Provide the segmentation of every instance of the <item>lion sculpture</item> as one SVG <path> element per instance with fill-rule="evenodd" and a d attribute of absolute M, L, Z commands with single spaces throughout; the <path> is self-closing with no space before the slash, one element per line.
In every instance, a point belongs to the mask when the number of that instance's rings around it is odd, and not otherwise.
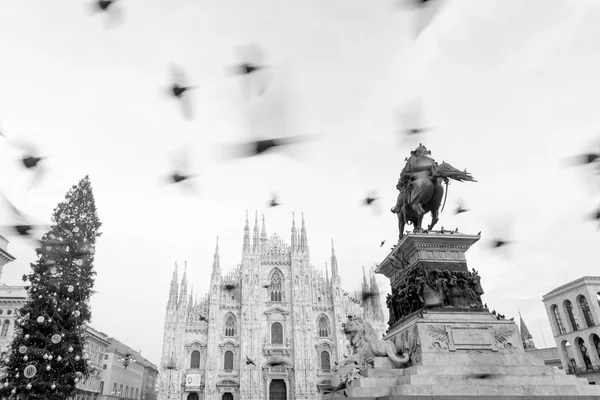
<path fill-rule="evenodd" d="M 387 357 L 396 364 L 405 364 L 409 362 L 409 356 L 406 354 L 400 355 L 397 351 L 395 344 L 389 341 L 378 339 L 376 333 L 371 324 L 360 317 L 352 316 L 348 316 L 348 322 L 343 325 L 343 330 L 353 349 L 353 355 L 344 359 L 340 366 L 343 366 L 355 362 L 359 364 L 374 357 Z"/>

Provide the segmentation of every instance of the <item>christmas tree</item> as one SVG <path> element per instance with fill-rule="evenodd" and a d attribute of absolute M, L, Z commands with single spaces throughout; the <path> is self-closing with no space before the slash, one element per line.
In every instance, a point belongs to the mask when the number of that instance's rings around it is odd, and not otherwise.
<path fill-rule="evenodd" d="M 43 236 L 37 249 L 38 261 L 31 265 L 33 271 L 22 279 L 27 282 L 28 302 L 19 310 L 15 325 L 16 334 L 7 353 L 0 360 L 0 365 L 4 371 L 0 387 L 0 397 L 11 399 L 26 399 L 63 400 L 77 393 L 76 384 L 90 375 L 91 369 L 87 354 L 84 349 L 86 324 L 91 318 L 89 303 L 93 288 L 95 272 L 93 266 L 95 239 L 100 236 L 100 225 L 89 179 L 88 175 L 66 194 L 65 200 L 54 209 L 50 230 Z"/>

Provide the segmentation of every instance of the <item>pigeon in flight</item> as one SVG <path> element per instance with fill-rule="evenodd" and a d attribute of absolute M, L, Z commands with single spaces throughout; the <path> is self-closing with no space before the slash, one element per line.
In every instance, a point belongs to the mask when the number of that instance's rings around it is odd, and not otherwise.
<path fill-rule="evenodd" d="M 247 356 L 246 357 L 246 365 L 250 365 L 251 364 L 255 366 L 256 366 L 255 362 Z"/>
<path fill-rule="evenodd" d="M 197 86 L 191 86 L 187 84 L 187 78 L 185 73 L 182 68 L 176 65 L 171 65 L 172 79 L 172 83 L 169 89 L 169 92 L 171 96 L 180 101 L 184 117 L 191 120 L 193 116 L 191 104 L 188 91 L 196 87 Z"/>
<path fill-rule="evenodd" d="M 3 195 L 5 202 L 12 212 L 16 217 L 19 222 L 17 224 L 3 227 L 12 230 L 16 234 L 24 237 L 30 239 L 35 240 L 32 236 L 34 231 L 38 229 L 49 229 L 49 226 L 41 225 L 33 225 L 26 217 L 24 213 L 11 203 L 7 197 Z M 38 244 L 42 241 L 37 240 Z"/>
<path fill-rule="evenodd" d="M 276 207 L 280 205 L 279 200 L 278 202 L 277 195 L 275 194 L 273 194 L 269 203 L 269 207 Z"/>
<path fill-rule="evenodd" d="M 237 49 L 241 59 L 239 64 L 232 68 L 233 75 L 242 76 L 243 82 L 243 87 L 246 97 L 248 98 L 254 93 L 258 94 L 259 96 L 265 93 L 268 85 L 268 66 L 264 64 L 265 55 L 263 51 L 257 44 L 254 43 L 242 46 Z"/>

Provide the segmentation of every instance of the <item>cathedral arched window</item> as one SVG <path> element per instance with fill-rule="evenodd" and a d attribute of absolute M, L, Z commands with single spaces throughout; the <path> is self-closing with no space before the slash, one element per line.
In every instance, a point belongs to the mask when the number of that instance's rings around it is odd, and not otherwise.
<path fill-rule="evenodd" d="M 196 350 L 194 350 L 191 354 L 190 368 L 199 368 L 200 364 L 200 352 Z"/>
<path fill-rule="evenodd" d="M 331 368 L 330 356 L 329 352 L 325 351 L 322 351 L 321 354 L 321 369 L 325 372 L 329 372 L 329 371 Z"/>
<path fill-rule="evenodd" d="M 4 337 L 7 336 L 9 325 L 10 324 L 9 320 L 5 320 L 3 324 L 2 325 L 2 329 L 0 335 L 0 336 Z"/>
<path fill-rule="evenodd" d="M 566 333 L 566 331 L 562 322 L 562 320 L 559 313 L 558 306 L 554 305 L 553 305 L 551 309 L 554 316 L 555 322 L 556 322 L 559 333 L 561 335 Z"/>
<path fill-rule="evenodd" d="M 580 295 L 582 296 L 579 296 L 579 301 L 582 312 L 583 315 L 587 325 L 587 327 L 593 327 L 595 324 L 592 316 L 591 311 L 586 298 L 584 295 Z"/>
<path fill-rule="evenodd" d="M 319 337 L 327 337 L 330 335 L 329 330 L 329 322 L 328 318 L 324 315 L 321 315 L 318 320 L 318 324 L 317 329 Z"/>
<path fill-rule="evenodd" d="M 187 400 L 199 400 L 199 397 L 197 393 L 190 393 L 189 395 L 188 393 Z M 137 399 L 137 396 L 136 397 Z"/>
<path fill-rule="evenodd" d="M 229 313 L 226 318 L 225 325 L 225 336 L 235 336 L 236 334 L 236 322 L 235 317 L 233 314 Z"/>
<path fill-rule="evenodd" d="M 224 355 L 224 369 L 227 370 L 232 370 L 233 368 L 233 352 L 231 351 L 226 351 Z"/>
<path fill-rule="evenodd" d="M 274 322 L 271 326 L 271 344 L 283 344 L 283 328 L 280 322 Z"/>
<path fill-rule="evenodd" d="M 567 314 L 573 331 L 575 331 L 579 330 L 579 328 L 576 320 L 575 319 L 573 312 L 573 308 L 572 304 L 569 299 L 564 302 L 564 303 Z"/>
<path fill-rule="evenodd" d="M 283 280 L 281 274 L 278 270 L 275 270 L 271 277 L 271 283 L 270 287 L 271 293 L 271 301 L 283 301 L 283 286 L 282 282 Z"/>

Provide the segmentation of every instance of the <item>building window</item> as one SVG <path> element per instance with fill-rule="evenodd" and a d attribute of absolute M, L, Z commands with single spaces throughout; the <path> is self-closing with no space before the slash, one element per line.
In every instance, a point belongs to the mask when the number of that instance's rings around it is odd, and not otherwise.
<path fill-rule="evenodd" d="M 226 351 L 224 355 L 224 369 L 227 370 L 232 370 L 233 368 L 233 352 L 231 351 Z"/>
<path fill-rule="evenodd" d="M 585 345 L 584 341 L 580 338 L 578 338 L 579 343 L 578 344 L 586 369 L 590 369 L 592 368 L 592 364 L 589 356 L 588 353 L 587 347 Z"/>
<path fill-rule="evenodd" d="M 596 334 L 594 334 L 593 337 L 592 341 L 593 341 L 595 349 L 597 353 L 599 358 L 600 358 L 600 337 Z"/>
<path fill-rule="evenodd" d="M 10 324 L 9 320 L 5 320 L 3 324 L 2 325 L 2 329 L 0 335 L 0 336 L 4 337 L 7 336 L 9 325 Z"/>
<path fill-rule="evenodd" d="M 594 322 L 589 305 L 585 296 L 581 295 L 579 298 L 579 301 L 583 315 L 587 325 L 587 327 L 592 327 L 595 325 Z"/>
<path fill-rule="evenodd" d="M 317 330 L 318 332 L 319 337 L 328 337 L 329 335 L 329 323 L 328 318 L 324 315 L 323 315 L 319 317 Z"/>
<path fill-rule="evenodd" d="M 223 394 L 222 399 L 223 400 L 233 400 L 233 394 L 229 392 L 227 392 Z"/>
<path fill-rule="evenodd" d="M 325 372 L 329 372 L 330 368 L 331 370 L 330 356 L 329 352 L 325 351 L 322 351 L 321 354 L 321 369 Z"/>
<path fill-rule="evenodd" d="M 271 287 L 270 285 L 271 293 L 271 301 L 282 301 L 282 277 L 279 271 L 275 270 L 272 275 L 271 278 Z"/>
<path fill-rule="evenodd" d="M 187 400 L 199 400 L 199 397 L 197 393 L 190 393 L 189 395 L 188 393 Z"/>
<path fill-rule="evenodd" d="M 281 323 L 277 322 L 274 322 L 271 326 L 271 343 L 274 344 L 283 344 L 283 329 Z"/>
<path fill-rule="evenodd" d="M 135 391 L 135 399 L 139 398 L 138 397 L 138 388 L 136 388 Z"/>
<path fill-rule="evenodd" d="M 194 369 L 195 368 L 199 368 L 200 362 L 200 352 L 196 350 L 195 350 L 191 353 L 191 357 L 190 368 Z"/>
<path fill-rule="evenodd" d="M 570 300 L 566 300 L 564 304 L 565 304 L 565 308 L 567 312 L 568 317 L 572 327 L 573 331 L 575 331 L 579 330 L 579 328 L 574 316 L 573 311 L 572 302 L 571 304 Z"/>
<path fill-rule="evenodd" d="M 104 370 L 108 369 L 107 368 L 107 364 L 104 364 L 103 367 Z"/>
<path fill-rule="evenodd" d="M 104 382 L 105 381 L 101 381 L 100 384 L 100 389 L 99 387 L 100 395 L 102 395 L 103 394 Z"/>
<path fill-rule="evenodd" d="M 128 397 L 129 395 L 129 388 L 130 387 L 126 386 L 125 393 L 125 397 Z"/>
<path fill-rule="evenodd" d="M 564 327 L 559 313 L 558 306 L 554 305 L 551 308 L 554 315 L 555 322 L 556 322 L 559 333 L 561 335 L 566 333 L 566 331 Z"/>
<path fill-rule="evenodd" d="M 236 334 L 236 322 L 235 317 L 233 314 L 229 313 L 226 318 L 225 325 L 225 336 L 229 336 L 229 337 L 237 335 Z"/>
<path fill-rule="evenodd" d="M 117 383 L 114 383 L 113 389 L 113 393 L 111 394 L 117 395 Z"/>
<path fill-rule="evenodd" d="M 109 356 L 107 355 L 109 354 L 105 354 L 104 357 L 105 360 L 107 360 Z"/>

